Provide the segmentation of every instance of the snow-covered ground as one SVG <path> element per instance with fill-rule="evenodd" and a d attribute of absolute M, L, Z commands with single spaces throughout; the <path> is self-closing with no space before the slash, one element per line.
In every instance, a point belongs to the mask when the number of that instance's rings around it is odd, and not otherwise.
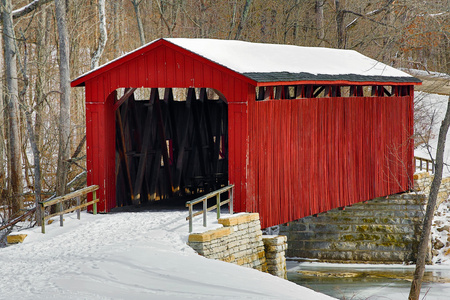
<path fill-rule="evenodd" d="M 433 264 L 437 264 L 446 265 L 450 267 L 450 200 L 446 200 L 438 207 L 436 211 L 433 219 L 432 236 L 432 242 L 434 245 L 434 251 L 437 251 L 437 255 L 433 256 Z"/>
<path fill-rule="evenodd" d="M 224 262 L 207 259 L 198 255 L 186 244 L 188 236 L 187 210 L 171 211 L 163 210 L 162 211 L 124 212 L 96 216 L 83 212 L 80 220 L 76 220 L 76 214 L 65 215 L 64 227 L 60 227 L 58 221 L 46 227 L 47 233 L 41 235 L 39 227 L 20 232 L 28 235 L 23 244 L 13 245 L 0 250 L 0 299 L 249 299 L 334 299 L 327 296 L 265 273 Z M 202 217 L 197 217 L 194 229 L 200 229 Z M 215 220 L 212 212 L 210 220 Z"/>
<path fill-rule="evenodd" d="M 421 127 L 428 129 L 430 123 L 431 125 L 431 137 L 428 143 L 429 147 L 425 144 L 423 144 L 414 150 L 414 155 L 420 157 L 430 159 L 431 157 L 435 158 L 438 137 L 440 125 L 445 115 L 448 99 L 447 95 L 430 94 L 423 92 L 415 92 L 415 113 L 420 115 L 420 120 L 416 120 L 415 128 Z M 447 135 L 447 139 L 444 157 L 444 163 L 450 164 L 450 131 Z M 450 165 L 444 165 L 444 177 L 450 177 Z"/>
<path fill-rule="evenodd" d="M 428 159 L 435 158 L 440 125 L 445 115 L 448 99 L 447 95 L 430 94 L 423 92 L 416 92 L 415 97 L 416 113 L 420 114 L 421 118 L 416 124 L 417 128 L 422 124 L 423 128 L 427 128 L 431 123 L 431 137 L 428 143 L 422 145 L 415 150 L 415 156 L 426 158 Z M 433 258 L 433 263 L 446 265 L 450 266 L 450 200 L 448 199 L 437 208 L 433 221 L 432 234 L 432 242 L 437 253 Z M 447 135 L 444 156 L 444 162 L 443 177 L 450 177 L 450 131 Z M 442 77 L 446 74 L 437 74 Z M 442 245 L 435 245 L 439 243 Z"/>

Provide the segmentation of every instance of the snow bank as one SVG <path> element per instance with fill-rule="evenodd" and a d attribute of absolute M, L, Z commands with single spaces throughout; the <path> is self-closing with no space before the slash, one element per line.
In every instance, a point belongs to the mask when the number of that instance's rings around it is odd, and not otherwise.
<path fill-rule="evenodd" d="M 188 234 L 188 224 L 185 220 L 187 211 L 168 211 L 127 212 L 95 216 L 82 212 L 81 221 L 76 219 L 76 214 L 65 215 L 64 227 L 60 228 L 57 221 L 47 227 L 47 234 L 41 234 L 39 227 L 21 233 L 29 234 L 24 243 L 0 249 L 0 294 L 2 299 L 233 299 L 333 299 L 329 297 L 268 274 L 215 260 L 209 260 L 196 254 L 193 249 L 186 245 Z M 200 227 L 201 217 L 196 219 L 195 228 Z M 215 217 L 212 213 L 210 221 Z"/>
<path fill-rule="evenodd" d="M 423 122 L 423 126 L 427 126 L 431 123 L 431 137 L 428 143 L 428 145 L 424 144 L 415 149 L 414 154 L 416 156 L 428 159 L 435 158 L 437 147 L 438 136 L 441 123 L 444 118 L 447 106 L 448 96 L 444 95 L 430 94 L 423 92 L 417 92 L 416 90 L 414 98 L 416 114 L 419 109 L 421 110 L 421 118 L 418 122 Z M 450 131 L 448 132 L 444 155 L 444 164 L 443 177 L 449 177 L 450 175 L 450 152 Z M 419 124 L 415 124 L 415 127 L 422 126 Z"/>

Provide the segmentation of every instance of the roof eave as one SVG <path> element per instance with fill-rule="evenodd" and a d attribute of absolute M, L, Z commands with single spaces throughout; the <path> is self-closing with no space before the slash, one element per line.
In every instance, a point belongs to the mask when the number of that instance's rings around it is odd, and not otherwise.
<path fill-rule="evenodd" d="M 321 74 L 313 74 L 301 72 L 300 73 L 280 72 L 270 72 L 266 73 L 242 73 L 246 76 L 257 81 L 257 86 L 283 85 L 306 84 L 320 84 L 343 85 L 421 85 L 421 80 L 411 76 L 374 76 L 368 75 L 346 74 L 335 75 Z"/>
<path fill-rule="evenodd" d="M 187 55 L 203 60 L 209 64 L 217 66 L 226 72 L 232 73 L 236 77 L 250 84 L 255 86 L 257 85 L 257 81 L 245 75 L 220 64 L 198 54 L 175 44 L 171 42 L 164 39 L 159 39 L 148 44 L 107 63 L 100 67 L 92 71 L 90 71 L 73 80 L 71 83 L 71 87 L 76 87 L 85 86 L 85 82 L 124 63 L 137 57 L 140 55 L 164 44 L 166 46 L 179 51 L 183 51 Z"/>
<path fill-rule="evenodd" d="M 129 53 L 125 54 L 120 57 L 105 64 L 94 70 L 92 70 L 86 73 L 71 81 L 71 87 L 85 86 L 85 82 L 124 63 L 135 58 L 144 53 L 159 46 L 166 41 L 162 39 L 157 40 L 149 43 Z"/>
<path fill-rule="evenodd" d="M 272 86 L 295 85 L 329 85 L 360 86 L 384 85 L 388 86 L 392 85 L 396 86 L 417 85 L 422 85 L 422 82 L 401 82 L 383 81 L 385 82 L 377 81 L 359 81 L 337 80 L 333 80 L 335 81 L 329 80 L 330 81 L 322 80 L 300 80 L 296 81 L 277 81 L 257 82 L 256 87 Z"/>

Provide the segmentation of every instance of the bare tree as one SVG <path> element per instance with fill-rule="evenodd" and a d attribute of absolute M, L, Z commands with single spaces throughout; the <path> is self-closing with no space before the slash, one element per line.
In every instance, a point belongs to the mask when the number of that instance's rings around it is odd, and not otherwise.
<path fill-rule="evenodd" d="M 443 167 L 444 163 L 443 159 L 446 139 L 447 132 L 450 125 L 450 95 L 447 104 L 447 109 L 444 120 L 442 122 L 439 133 L 437 151 L 435 162 L 435 171 L 434 178 L 431 185 L 424 222 L 419 245 L 415 271 L 408 299 L 413 300 L 419 299 L 421 286 L 424 272 L 427 251 L 431 230 L 432 222 L 436 205 L 437 198 L 442 178 Z"/>
<path fill-rule="evenodd" d="M 4 71 L 4 66 L 3 51 L 1 51 L 3 48 L 3 39 L 4 38 L 0 37 L 0 193 L 1 192 L 6 189 L 4 184 L 5 180 L 5 162 L 6 164 L 5 157 L 6 151 L 4 147 L 4 133 L 5 133 L 3 129 L 6 125 L 3 111 L 4 111 L 4 98 L 3 92 L 4 86 L 3 82 L 4 76 L 3 77 Z M 0 31 L 3 32 L 3 27 L 0 22 Z M 0 201 L 0 205 L 2 204 Z M 0 13 L 1 15 L 1 8 Z"/>
<path fill-rule="evenodd" d="M 142 20 L 140 14 L 140 10 L 139 6 L 142 1 L 143 0 L 130 0 L 133 5 L 135 12 L 138 29 L 141 45 L 144 45 L 145 43 L 145 35 L 143 27 Z"/>
<path fill-rule="evenodd" d="M 55 9 L 59 41 L 59 61 L 60 83 L 60 105 L 59 128 L 59 145 L 58 160 L 56 184 L 56 191 L 57 195 L 64 195 L 66 190 L 66 185 L 69 165 L 68 160 L 70 157 L 70 105 L 70 81 L 69 58 L 69 49 L 66 19 L 66 6 L 64 0 L 55 0 Z"/>
<path fill-rule="evenodd" d="M 317 37 L 319 40 L 323 40 L 325 36 L 324 21 L 324 10 L 325 0 L 316 0 L 315 3 L 316 26 L 317 28 Z"/>
<path fill-rule="evenodd" d="M 236 40 L 240 39 L 242 29 L 243 29 L 247 20 L 251 4 L 252 4 L 252 0 L 246 0 L 244 8 L 240 19 L 235 37 Z"/>
<path fill-rule="evenodd" d="M 171 8 L 167 17 L 165 15 L 166 9 L 164 9 L 163 5 L 162 5 L 159 0 L 155 1 L 158 7 L 159 12 L 162 23 L 164 24 L 167 30 L 169 38 L 170 37 L 174 36 L 173 35 L 174 30 L 177 24 L 177 21 L 178 15 L 181 9 L 183 2 L 182 0 L 175 0 L 169 4 Z M 201 3 L 204 5 L 202 1 Z"/>
<path fill-rule="evenodd" d="M 116 57 L 119 56 L 120 51 L 119 48 L 119 38 L 120 34 L 119 23 L 119 5 L 121 8 L 122 4 L 122 0 L 118 1 L 113 1 L 112 6 L 113 4 L 113 14 L 112 21 L 113 19 L 114 37 L 113 41 L 114 47 L 114 54 Z"/>
<path fill-rule="evenodd" d="M 9 126 L 9 157 L 10 165 L 9 167 L 10 187 L 12 191 L 12 214 L 16 213 L 23 209 L 23 203 L 20 196 L 23 191 L 23 180 L 22 169 L 20 128 L 19 107 L 18 82 L 17 69 L 17 52 L 12 17 L 12 9 L 11 0 L 2 0 L 3 40 L 4 38 L 4 52 L 6 75 L 7 88 L 6 93 L 6 101 L 8 110 Z"/>
<path fill-rule="evenodd" d="M 444 119 L 441 124 L 438 139 L 436 158 L 434 162 L 435 166 L 435 174 L 430 189 L 425 217 L 419 245 L 416 263 L 416 267 L 408 299 L 411 300 L 417 300 L 419 299 L 422 282 L 425 269 L 425 264 L 427 252 L 431 231 L 432 223 L 436 206 L 437 198 L 441 183 L 444 164 L 444 153 L 447 134 L 450 124 L 450 94 L 449 94 L 446 113 Z M 442 30 L 441 24 L 439 24 L 439 31 L 445 41 L 445 58 L 444 62 L 445 71 L 450 75 L 450 38 L 449 33 Z"/>
<path fill-rule="evenodd" d="M 335 17 L 336 21 L 337 41 L 337 48 L 341 49 L 345 48 L 346 40 L 346 34 L 344 20 L 345 12 L 343 8 L 345 4 L 345 0 L 335 0 L 335 7 L 336 13 Z"/>
<path fill-rule="evenodd" d="M 97 68 L 99 63 L 100 58 L 105 48 L 107 40 L 106 18 L 105 7 L 105 0 L 98 0 L 99 23 L 100 35 L 97 49 L 94 53 L 91 60 L 91 69 Z"/>

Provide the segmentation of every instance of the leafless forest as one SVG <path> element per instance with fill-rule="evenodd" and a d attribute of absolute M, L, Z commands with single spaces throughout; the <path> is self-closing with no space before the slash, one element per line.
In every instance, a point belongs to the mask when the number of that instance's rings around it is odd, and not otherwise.
<path fill-rule="evenodd" d="M 10 209 L 13 215 L 19 213 L 27 202 L 38 200 L 41 195 L 64 194 L 69 186 L 75 187 L 83 184 L 85 167 L 84 89 L 68 87 L 69 81 L 94 68 L 153 40 L 164 37 L 235 39 L 256 42 L 353 49 L 395 67 L 449 73 L 450 15 L 450 0 L 419 1 L 415 0 L 376 0 L 372 1 L 348 0 L 114 0 L 0 0 L 2 32 L 0 62 L 1 77 L 0 98 L 0 183 L 1 189 L 0 210 Z"/>

